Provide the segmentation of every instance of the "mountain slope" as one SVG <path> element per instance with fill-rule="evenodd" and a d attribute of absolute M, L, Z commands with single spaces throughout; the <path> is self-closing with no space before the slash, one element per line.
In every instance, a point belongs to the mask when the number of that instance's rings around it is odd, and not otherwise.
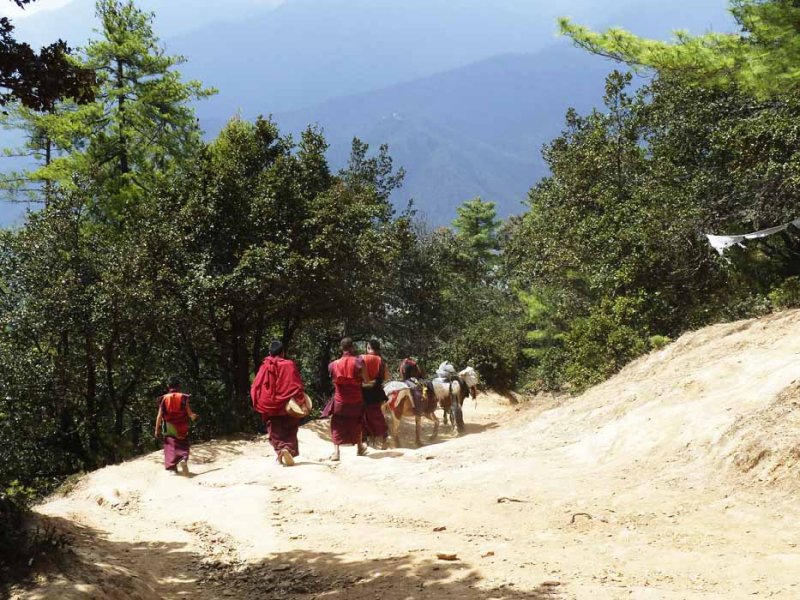
<path fill-rule="evenodd" d="M 604 77 L 612 66 L 606 61 L 579 51 L 566 44 L 559 44 L 538 53 L 526 55 L 505 55 L 425 78 L 364 94 L 333 100 L 318 106 L 274 116 L 282 129 L 296 133 L 310 123 L 321 125 L 331 145 L 330 158 L 335 167 L 345 166 L 353 135 L 373 145 L 389 144 L 391 156 L 408 171 L 405 185 L 395 196 L 396 203 L 401 206 L 412 197 L 431 222 L 438 225 L 449 222 L 455 215 L 455 206 L 477 195 L 497 202 L 502 217 L 521 211 L 526 192 L 547 171 L 540 154 L 542 146 L 558 134 L 562 127 L 566 110 L 571 106 L 585 112 L 601 101 Z"/>
<path fill-rule="evenodd" d="M 464 405 L 468 434 L 456 438 L 446 432 L 435 442 L 418 449 L 398 448 L 357 457 L 351 447 L 337 464 L 324 461 L 331 448 L 324 420 L 301 429 L 299 463 L 289 470 L 278 466 L 266 441 L 217 441 L 192 448 L 193 478 L 163 475 L 160 452 L 89 474 L 63 497 L 54 497 L 37 509 L 75 537 L 76 560 L 64 573 L 47 574 L 37 588 L 19 593 L 19 598 L 217 598 L 326 598 L 356 600 L 421 598 L 468 599 L 642 598 L 647 599 L 797 597 L 800 529 L 798 431 L 800 427 L 800 310 L 758 319 L 712 326 L 686 335 L 664 349 L 636 361 L 613 378 L 578 397 L 538 398 L 531 405 L 517 405 L 490 393 Z"/>

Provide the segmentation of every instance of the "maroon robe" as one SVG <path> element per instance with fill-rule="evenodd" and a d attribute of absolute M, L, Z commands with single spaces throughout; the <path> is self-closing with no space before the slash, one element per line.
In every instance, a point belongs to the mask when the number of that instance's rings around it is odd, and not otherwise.
<path fill-rule="evenodd" d="M 334 383 L 335 390 L 331 408 L 331 430 L 332 440 L 335 445 L 359 444 L 362 440 L 363 414 L 364 406 L 361 385 L 362 381 L 361 372 L 364 363 L 361 357 L 357 357 L 348 352 L 344 352 L 341 358 L 330 363 L 329 372 Z"/>
<path fill-rule="evenodd" d="M 262 415 L 271 445 L 277 454 L 285 448 L 294 456 L 299 455 L 299 445 L 297 437 L 300 419 L 286 414 L 286 405 L 292 398 L 302 405 L 305 401 L 303 383 L 298 369 L 294 361 L 281 357 L 268 356 L 264 361 L 251 387 L 251 397 L 254 409 Z"/>
<path fill-rule="evenodd" d="M 189 420 L 188 407 L 189 395 L 171 391 L 160 398 L 160 408 L 162 416 L 162 425 L 164 433 L 164 467 L 168 470 L 175 469 L 180 462 L 188 460 L 190 447 L 188 439 Z"/>
<path fill-rule="evenodd" d="M 301 419 L 287 415 L 273 415 L 275 416 L 262 415 L 270 443 L 277 455 L 281 450 L 287 449 L 293 457 L 299 456 L 299 444 L 297 436 Z"/>
<path fill-rule="evenodd" d="M 164 467 L 168 470 L 176 469 L 178 464 L 182 461 L 188 460 L 189 456 L 189 450 L 190 446 L 187 439 L 182 439 L 171 436 L 164 436 Z"/>
<path fill-rule="evenodd" d="M 384 439 L 388 437 L 388 427 L 382 411 L 382 404 L 376 403 L 365 404 L 363 420 L 363 425 L 364 433 L 368 436 Z"/>

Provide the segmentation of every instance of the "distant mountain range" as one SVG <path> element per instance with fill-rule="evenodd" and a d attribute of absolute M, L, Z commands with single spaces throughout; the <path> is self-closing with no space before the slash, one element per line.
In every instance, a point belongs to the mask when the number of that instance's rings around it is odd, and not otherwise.
<path fill-rule="evenodd" d="M 585 24 L 600 28 L 619 24 L 643 35 L 664 38 L 676 27 L 698 32 L 732 28 L 722 0 L 521 0 L 228 0 L 136 0 L 144 9 L 156 11 L 155 29 L 167 45 L 167 52 L 187 56 L 181 74 L 218 88 L 220 94 L 197 105 L 198 117 L 210 138 L 237 112 L 246 118 L 272 114 L 283 131 L 297 133 L 309 124 L 320 124 L 331 144 L 330 161 L 337 169 L 345 164 L 354 135 L 375 146 L 387 142 L 395 162 L 407 170 L 405 185 L 393 198 L 400 208 L 412 197 L 418 209 L 433 225 L 451 222 L 458 204 L 477 195 L 497 202 L 501 216 L 520 212 L 526 192 L 546 171 L 539 150 L 562 129 L 566 108 L 572 106 L 584 113 L 601 101 L 604 76 L 617 65 L 587 54 L 554 37 L 556 16 L 566 14 Z M 93 0 L 61 0 L 57 7 L 17 20 L 19 36 L 37 45 L 61 36 L 77 47 L 87 38 L 93 13 Z M 1 206 L 0 223 L 13 222 L 20 206 Z M 4 146 L 12 142 L 12 134 L 1 132 Z"/>
<path fill-rule="evenodd" d="M 376 147 L 387 142 L 396 164 L 405 168 L 407 174 L 404 186 L 395 196 L 396 203 L 402 207 L 412 197 L 421 213 L 433 224 L 447 223 L 454 217 L 456 205 L 475 196 L 497 202 L 502 217 L 520 211 L 522 200 L 533 183 L 547 173 L 539 149 L 562 129 L 566 109 L 571 106 L 585 112 L 598 103 L 603 91 L 603 79 L 613 65 L 563 43 L 534 54 L 504 55 L 446 72 L 372 92 L 336 99 L 312 107 L 273 116 L 282 130 L 297 133 L 310 123 L 321 125 L 331 146 L 329 155 L 333 166 L 340 167 L 346 164 L 352 139 L 356 136 Z"/>
<path fill-rule="evenodd" d="M 392 198 L 401 209 L 412 197 L 419 212 L 434 225 L 450 223 L 459 204 L 478 195 L 497 202 L 501 216 L 521 212 L 528 189 L 547 172 L 541 157 L 541 147 L 559 133 L 570 105 L 584 113 L 600 103 L 605 75 L 618 65 L 580 50 L 554 36 L 557 15 L 570 14 L 583 23 L 598 27 L 622 24 L 646 36 L 665 37 L 678 26 L 696 32 L 730 25 L 723 0 L 611 0 L 565 0 L 559 3 L 525 0 L 288 0 L 278 8 L 253 20 L 208 27 L 170 41 L 170 46 L 191 58 L 184 71 L 220 89 L 220 94 L 198 106 L 201 123 L 211 136 L 238 110 L 245 118 L 271 114 L 283 131 L 298 133 L 309 124 L 321 125 L 330 144 L 330 162 L 337 168 L 345 166 L 354 135 L 374 146 L 387 142 L 395 162 L 407 171 L 404 187 Z"/>

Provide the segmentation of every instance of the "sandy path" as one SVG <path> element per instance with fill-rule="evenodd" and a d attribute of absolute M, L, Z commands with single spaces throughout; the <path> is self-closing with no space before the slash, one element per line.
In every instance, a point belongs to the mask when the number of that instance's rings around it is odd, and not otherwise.
<path fill-rule="evenodd" d="M 82 565 L 21 595 L 25 598 L 120 597 L 401 599 L 420 598 L 615 598 L 800 598 L 800 515 L 795 486 L 762 478 L 757 467 L 741 473 L 731 466 L 755 443 L 742 423 L 773 423 L 764 416 L 800 376 L 800 312 L 773 324 L 787 335 L 728 330 L 677 342 L 679 353 L 650 356 L 581 398 L 515 406 L 497 395 L 481 395 L 478 407 L 466 406 L 468 433 L 458 439 L 445 432 L 437 443 L 418 449 L 402 448 L 359 457 L 349 448 L 338 465 L 323 460 L 331 451 L 323 423 L 301 430 L 302 459 L 294 469 L 275 466 L 266 441 L 214 442 L 193 448 L 193 477 L 185 480 L 162 473 L 159 453 L 90 474 L 68 497 L 54 498 L 39 510 L 77 529 L 76 549 Z M 730 377 L 730 388 L 702 387 L 710 369 L 731 373 L 731 346 L 748 356 L 758 351 L 761 368 L 742 366 L 745 377 Z M 775 447 L 767 455 L 797 481 L 798 470 Z M 799 428 L 776 436 L 791 448 L 800 447 Z M 437 560 L 437 553 L 457 553 L 456 561 Z"/>

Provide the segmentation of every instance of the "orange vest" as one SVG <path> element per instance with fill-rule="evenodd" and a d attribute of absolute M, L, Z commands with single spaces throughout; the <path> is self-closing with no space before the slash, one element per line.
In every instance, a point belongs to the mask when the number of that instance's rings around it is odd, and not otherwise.
<path fill-rule="evenodd" d="M 162 419 L 170 424 L 175 428 L 178 438 L 185 438 L 188 432 L 189 422 L 189 417 L 187 407 L 189 396 L 179 392 L 171 392 L 161 397 Z"/>
<path fill-rule="evenodd" d="M 370 380 L 374 380 L 380 376 L 383 377 L 382 366 L 382 359 L 379 355 L 373 354 L 366 354 L 361 356 L 365 363 L 367 374 Z"/>

